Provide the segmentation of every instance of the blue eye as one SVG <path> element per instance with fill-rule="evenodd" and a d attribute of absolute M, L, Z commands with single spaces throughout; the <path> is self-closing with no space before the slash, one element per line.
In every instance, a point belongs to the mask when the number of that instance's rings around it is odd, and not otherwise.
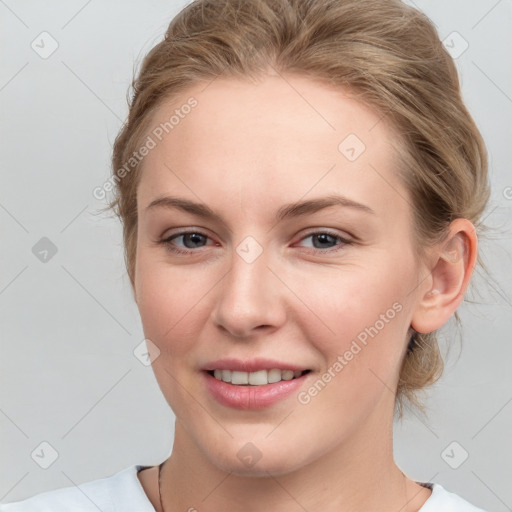
<path fill-rule="evenodd" d="M 166 247 L 169 251 L 179 254 L 190 254 L 194 249 L 202 247 L 201 242 L 208 238 L 208 236 L 198 231 L 190 231 L 173 235 L 161 241 Z M 178 239 L 182 238 L 185 246 L 187 250 L 180 249 L 175 246 L 171 241 Z"/>
<path fill-rule="evenodd" d="M 188 231 L 172 235 L 157 243 L 164 245 L 170 252 L 177 254 L 190 255 L 197 249 L 207 246 L 207 241 L 210 238 L 205 234 L 199 231 Z M 301 239 L 301 241 L 310 238 L 318 243 L 314 243 L 311 252 L 319 254 L 324 254 L 334 252 L 340 250 L 345 246 L 354 243 L 351 240 L 344 238 L 339 235 L 325 231 L 316 231 L 310 233 Z M 185 249 L 177 247 L 175 241 L 181 238 Z"/>
<path fill-rule="evenodd" d="M 319 232 L 313 232 L 301 239 L 304 240 L 310 238 L 314 241 L 318 241 L 318 244 L 313 243 L 313 248 L 315 252 L 325 252 L 332 251 L 333 247 L 338 247 L 333 250 L 339 250 L 341 245 L 351 244 L 351 241 L 340 236 L 329 232 L 317 231 Z M 327 247 L 322 244 L 336 244 L 333 246 Z"/>

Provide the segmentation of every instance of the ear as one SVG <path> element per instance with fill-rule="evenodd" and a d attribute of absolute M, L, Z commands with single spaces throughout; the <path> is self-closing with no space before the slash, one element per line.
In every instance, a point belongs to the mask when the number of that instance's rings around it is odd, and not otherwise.
<path fill-rule="evenodd" d="M 459 306 L 463 299 L 471 278 L 477 258 L 477 238 L 474 225 L 468 219 L 456 219 L 450 224 L 448 237 L 431 251 L 433 264 L 429 281 L 430 287 L 420 297 L 410 324 L 417 332 L 424 333 L 433 332 L 446 323 Z"/>

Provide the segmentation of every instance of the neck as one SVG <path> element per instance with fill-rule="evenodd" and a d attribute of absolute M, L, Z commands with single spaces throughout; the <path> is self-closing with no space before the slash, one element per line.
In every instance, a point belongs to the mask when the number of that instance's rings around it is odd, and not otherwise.
<path fill-rule="evenodd" d="M 165 464 L 161 474 L 161 492 L 165 512 L 172 512 L 176 510 L 207 510 L 211 512 L 220 512 L 226 510 L 241 510 L 255 512 L 270 510 L 291 511 L 306 510 L 310 512 L 323 511 L 364 511 L 381 512 L 397 509 L 403 512 L 416 512 L 430 495 L 430 491 L 407 479 L 393 460 L 392 427 L 393 420 L 392 415 L 387 422 L 375 424 L 370 420 L 348 439 L 333 447 L 331 451 L 306 464 L 299 469 L 283 475 L 253 476 L 240 475 L 222 470 L 211 462 L 198 448 L 180 421 L 176 421 L 175 439 L 172 454 Z"/>

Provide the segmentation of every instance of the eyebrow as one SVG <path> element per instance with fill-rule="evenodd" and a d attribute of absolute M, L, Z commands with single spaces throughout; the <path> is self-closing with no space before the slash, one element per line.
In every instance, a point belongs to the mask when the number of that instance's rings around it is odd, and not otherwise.
<path fill-rule="evenodd" d="M 329 196 L 287 204 L 278 209 L 275 216 L 277 221 L 281 221 L 292 218 L 314 213 L 326 208 L 334 206 L 338 206 L 355 209 L 367 213 L 375 214 L 374 210 L 368 206 L 357 202 L 341 195 L 329 195 Z M 207 219 L 223 222 L 223 218 L 205 204 L 196 202 L 183 198 L 168 196 L 164 196 L 154 200 L 146 207 L 146 211 L 157 207 L 172 208 L 176 208 L 197 216 Z"/>

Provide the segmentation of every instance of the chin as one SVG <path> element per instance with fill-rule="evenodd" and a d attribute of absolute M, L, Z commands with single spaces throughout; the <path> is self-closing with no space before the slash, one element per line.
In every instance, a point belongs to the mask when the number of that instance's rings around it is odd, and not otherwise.
<path fill-rule="evenodd" d="M 205 454 L 213 465 L 226 472 L 232 473 L 239 476 L 256 477 L 280 476 L 288 474 L 297 470 L 308 464 L 307 455 L 301 450 L 294 447 L 286 447 L 284 443 L 280 443 L 280 449 L 276 449 L 275 444 L 267 441 L 266 446 L 262 439 L 254 443 L 250 441 L 242 442 L 235 442 L 222 453 L 210 450 L 206 447 Z"/>
<path fill-rule="evenodd" d="M 297 461 L 293 465 L 285 457 L 277 459 L 274 455 L 273 460 L 265 460 L 261 459 L 253 465 L 250 465 L 240 461 L 237 457 L 226 460 L 227 459 L 213 461 L 219 469 L 239 476 L 250 477 L 268 477 L 271 475 L 276 477 L 285 475 L 293 472 L 303 467 L 306 463 L 301 463 Z"/>

